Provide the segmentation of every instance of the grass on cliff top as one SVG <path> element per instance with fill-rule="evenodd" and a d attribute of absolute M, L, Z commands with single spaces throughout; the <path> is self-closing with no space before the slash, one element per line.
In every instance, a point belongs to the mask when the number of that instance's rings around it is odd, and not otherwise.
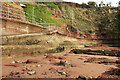
<path fill-rule="evenodd" d="M 46 6 L 30 4 L 31 3 L 27 4 L 27 8 L 24 9 L 24 11 L 32 15 L 33 13 L 33 7 L 35 7 L 34 11 L 34 15 L 37 16 L 37 17 L 42 19 L 41 23 L 55 23 L 57 27 L 58 26 L 63 26 L 63 23 L 66 23 L 69 30 L 72 26 L 73 27 L 80 30 L 77 30 L 83 33 L 87 33 L 92 32 L 92 33 L 96 32 L 100 32 L 104 31 L 108 33 L 114 33 L 118 32 L 120 28 L 119 28 L 118 24 L 119 21 L 117 15 L 118 17 L 118 12 L 117 10 L 119 9 L 115 8 L 104 7 L 98 8 L 83 8 L 73 7 L 66 4 L 63 4 L 51 2 L 44 2 L 43 4 L 47 5 Z M 51 18 L 51 15 L 56 11 L 57 13 L 57 11 L 61 14 L 56 14 L 54 15 L 58 16 L 62 18 L 60 19 Z M 31 18 L 33 17 L 29 15 L 25 15 L 27 16 Z M 33 19 L 36 20 L 38 19 Z M 98 30 L 100 31 L 95 31 Z"/>
<path fill-rule="evenodd" d="M 30 3 L 28 3 L 26 4 L 27 7 L 26 8 L 24 8 L 24 11 L 32 15 L 28 15 L 26 14 L 26 16 L 32 19 L 33 17 L 32 16 L 34 14 L 34 16 L 36 16 L 37 18 L 35 18 L 33 20 L 35 20 L 36 22 L 39 21 L 39 23 L 55 23 L 56 24 L 56 26 L 62 26 L 62 24 L 60 23 L 60 20 L 51 18 L 51 16 L 53 12 L 52 11 L 51 9 L 45 6 L 41 6 L 41 5 L 34 5 L 34 4 L 30 4 Z M 41 18 L 42 20 L 39 20 L 38 18 Z M 33 7 L 34 7 L 34 10 L 33 10 Z M 33 22 L 29 20 L 30 22 Z M 33 12 L 33 11 L 35 11 Z"/>

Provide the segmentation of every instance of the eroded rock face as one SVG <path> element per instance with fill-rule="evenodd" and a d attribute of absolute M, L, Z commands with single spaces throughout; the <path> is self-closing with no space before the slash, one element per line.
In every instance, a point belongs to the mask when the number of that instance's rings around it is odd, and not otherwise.
<path fill-rule="evenodd" d="M 99 64 L 104 63 L 116 63 L 116 60 L 105 58 L 99 58 L 91 57 L 93 58 L 89 58 L 85 61 L 84 62 L 97 63 L 101 63 Z"/>
<path fill-rule="evenodd" d="M 95 49 L 89 48 L 91 49 L 74 49 L 69 52 L 70 53 L 79 54 L 83 54 L 96 55 L 100 55 L 113 56 L 117 56 L 118 58 L 120 50 L 108 50 L 104 49 L 104 50 L 99 49 Z"/>
<path fill-rule="evenodd" d="M 105 72 L 99 76 L 98 75 L 97 80 L 109 79 L 112 80 L 120 80 L 120 76 L 119 78 L 120 74 L 120 69 L 119 68 L 113 69 L 114 68 L 110 69 L 110 70 Z"/>

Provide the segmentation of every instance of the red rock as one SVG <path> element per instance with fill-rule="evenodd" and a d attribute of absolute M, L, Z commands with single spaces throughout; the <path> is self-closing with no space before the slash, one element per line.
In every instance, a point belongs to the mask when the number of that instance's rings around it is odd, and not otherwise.
<path fill-rule="evenodd" d="M 18 67 L 22 65 L 18 63 L 17 63 L 10 63 L 12 64 L 7 64 L 4 66 L 9 66 Z"/>
<path fill-rule="evenodd" d="M 54 68 L 52 67 L 48 69 L 52 72 L 54 72 L 58 71 Z"/>
<path fill-rule="evenodd" d="M 102 53 L 91 52 L 88 52 L 84 54 L 96 55 L 102 55 Z"/>
<path fill-rule="evenodd" d="M 26 62 L 27 64 L 32 63 L 38 63 L 39 61 L 40 60 L 32 59 L 28 59 Z"/>
<path fill-rule="evenodd" d="M 120 50 L 120 48 L 116 47 L 112 47 L 104 46 L 96 46 L 98 47 L 93 47 L 93 49 L 97 49 L 108 50 Z"/>

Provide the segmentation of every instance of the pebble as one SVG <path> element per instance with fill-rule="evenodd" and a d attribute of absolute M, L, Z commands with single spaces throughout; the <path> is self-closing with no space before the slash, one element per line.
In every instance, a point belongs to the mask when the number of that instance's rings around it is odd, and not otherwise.
<path fill-rule="evenodd" d="M 31 71 L 31 72 L 26 73 L 30 75 L 36 74 L 36 72 L 35 71 Z"/>
<path fill-rule="evenodd" d="M 20 61 L 12 61 L 13 65 L 15 63 L 23 63 Z"/>
<path fill-rule="evenodd" d="M 67 74 L 68 75 L 64 75 L 67 77 L 71 76 Z"/>
<path fill-rule="evenodd" d="M 71 66 L 72 64 L 68 61 L 61 61 L 57 64 L 59 65 L 64 66 Z"/>
<path fill-rule="evenodd" d="M 23 76 L 19 75 L 16 77 L 23 78 Z"/>
<path fill-rule="evenodd" d="M 22 71 L 26 71 L 26 69 L 22 69 Z"/>
<path fill-rule="evenodd" d="M 10 72 L 9 76 L 13 76 L 15 74 L 12 72 Z"/>
<path fill-rule="evenodd" d="M 23 74 L 24 74 L 24 72 L 20 73 Z"/>
<path fill-rule="evenodd" d="M 25 69 L 28 71 L 32 71 L 32 69 L 28 68 Z"/>
<path fill-rule="evenodd" d="M 58 65 L 62 65 L 65 66 L 65 61 L 60 61 Z"/>
<path fill-rule="evenodd" d="M 15 61 L 15 63 L 23 63 L 20 61 Z"/>
<path fill-rule="evenodd" d="M 49 54 L 44 54 L 44 56 L 47 56 Z"/>
<path fill-rule="evenodd" d="M 77 66 L 72 64 L 71 67 L 75 67 Z"/>
<path fill-rule="evenodd" d="M 88 80 L 92 80 L 92 77 L 88 77 Z"/>
<path fill-rule="evenodd" d="M 38 65 L 35 67 L 40 67 L 42 65 Z"/>
<path fill-rule="evenodd" d="M 21 73 L 17 72 L 14 74 L 17 75 Z"/>
<path fill-rule="evenodd" d="M 16 61 L 12 61 L 13 65 L 15 62 Z"/>
<path fill-rule="evenodd" d="M 67 72 L 57 72 L 61 75 L 67 75 Z"/>
<path fill-rule="evenodd" d="M 71 67 L 71 63 L 69 61 L 65 61 L 66 65 L 70 65 Z"/>

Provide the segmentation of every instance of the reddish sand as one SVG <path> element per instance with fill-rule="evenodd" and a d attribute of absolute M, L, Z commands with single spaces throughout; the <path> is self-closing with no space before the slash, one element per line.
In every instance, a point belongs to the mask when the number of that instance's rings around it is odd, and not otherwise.
<path fill-rule="evenodd" d="M 67 51 L 64 52 L 52 54 L 50 55 L 55 56 L 60 56 L 64 57 L 63 59 L 59 59 L 54 57 L 50 57 L 46 58 L 46 55 L 41 55 L 32 57 L 30 56 L 24 57 L 8 58 L 3 58 L 2 61 L 2 69 L 3 71 L 2 76 L 5 77 L 5 76 L 10 74 L 10 72 L 19 72 L 21 73 L 17 75 L 19 75 L 25 78 L 46 78 L 44 77 L 49 78 L 63 78 L 67 77 L 68 78 L 72 78 L 77 77 L 81 75 L 83 76 L 96 78 L 97 77 L 106 71 L 110 70 L 112 68 L 116 68 L 115 65 L 109 65 L 109 64 L 107 65 L 95 63 L 85 63 L 84 61 L 88 59 L 89 58 L 95 57 L 96 58 L 106 58 L 114 60 L 117 60 L 117 57 L 103 56 L 94 55 L 78 54 L 72 54 Z M 39 63 L 22 64 L 18 67 L 9 66 L 5 66 L 6 64 L 10 64 L 13 61 L 21 61 L 25 62 L 28 59 L 34 59 L 38 61 L 39 59 Z M 74 67 L 68 66 L 61 66 L 55 65 L 53 64 L 62 60 L 65 61 L 69 61 L 73 66 Z M 23 71 L 21 70 L 25 68 L 26 67 L 32 69 L 34 71 L 36 71 L 36 74 L 30 75 L 26 73 L 31 71 Z M 57 72 L 67 72 L 67 75 L 61 75 Z M 35 66 L 40 65 L 40 67 L 37 67 Z M 24 72 L 24 74 L 20 74 L 23 72 Z M 11 76 L 13 77 L 14 77 L 16 76 Z M 10 76 L 6 76 L 9 77 L 10 77 Z"/>

